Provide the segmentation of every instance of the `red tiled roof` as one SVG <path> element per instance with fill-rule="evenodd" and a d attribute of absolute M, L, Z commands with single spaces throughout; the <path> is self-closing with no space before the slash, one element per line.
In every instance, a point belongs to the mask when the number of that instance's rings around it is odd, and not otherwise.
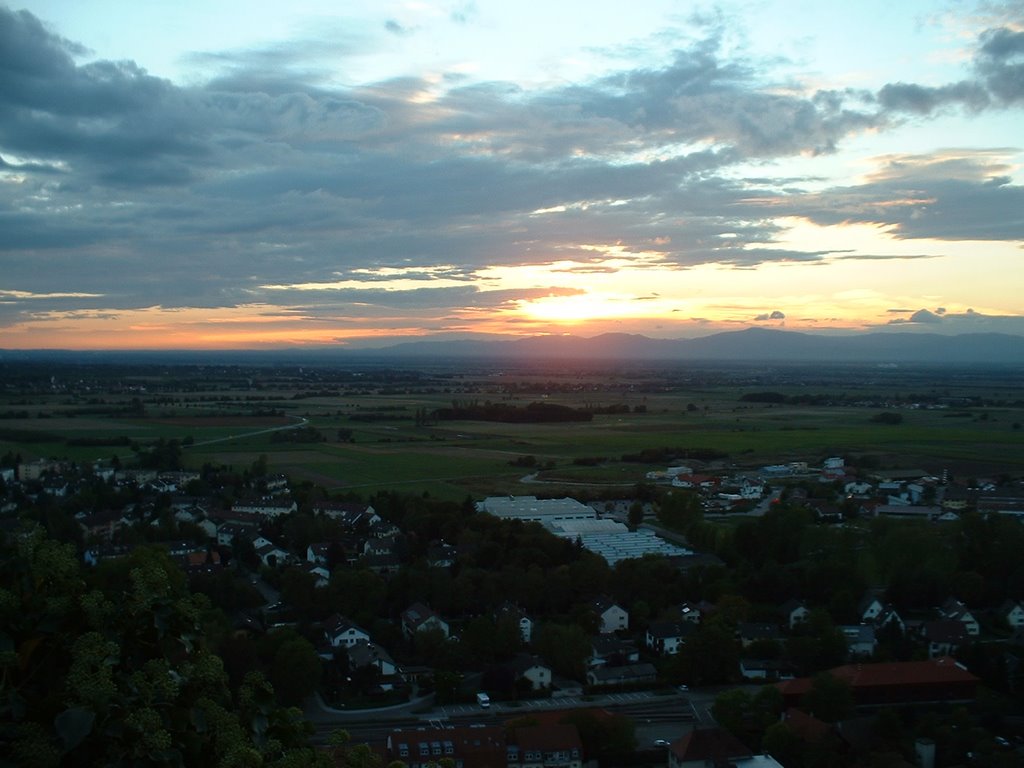
<path fill-rule="evenodd" d="M 730 733 L 722 728 L 710 728 L 708 729 L 695 729 L 672 743 L 669 748 L 679 762 L 684 762 L 700 760 L 709 760 L 716 763 L 739 757 L 752 757 L 752 751 Z"/>
<path fill-rule="evenodd" d="M 551 751 L 576 749 L 581 751 L 582 745 L 578 730 L 574 725 L 538 725 L 515 728 L 513 741 L 524 751 Z"/>
<path fill-rule="evenodd" d="M 815 717 L 797 708 L 789 708 L 785 713 L 785 723 L 802 741 L 811 742 L 820 740 L 831 730 L 831 726 Z"/>
<path fill-rule="evenodd" d="M 855 693 L 859 690 L 959 684 L 975 684 L 979 679 L 961 666 L 952 657 L 947 656 L 924 661 L 853 664 L 833 668 L 829 673 L 849 684 Z M 777 686 L 784 696 L 791 697 L 801 696 L 812 688 L 812 681 L 809 677 L 779 682 Z"/>

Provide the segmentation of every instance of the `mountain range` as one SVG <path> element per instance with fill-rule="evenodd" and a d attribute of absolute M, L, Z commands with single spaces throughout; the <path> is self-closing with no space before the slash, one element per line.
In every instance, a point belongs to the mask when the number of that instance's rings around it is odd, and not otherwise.
<path fill-rule="evenodd" d="M 830 336 L 762 328 L 751 328 L 689 339 L 657 339 L 644 336 L 612 333 L 589 337 L 567 335 L 526 337 L 512 340 L 501 338 L 408 341 L 378 348 L 351 348 L 344 345 L 246 350 L 140 350 L 134 351 L 0 350 L 0 362 L 23 360 L 69 360 L 98 363 L 114 362 L 278 365 L 293 364 L 423 365 L 430 362 L 447 363 L 474 360 L 500 362 L 614 361 L 764 363 L 827 363 L 1024 366 L 1024 336 L 994 333 L 952 335 L 890 332 L 842 336 Z"/>
<path fill-rule="evenodd" d="M 514 340 L 416 341 L 351 354 L 370 355 L 392 358 L 478 358 L 517 360 L 606 360 L 776 362 L 832 362 L 946 364 L 1024 364 L 1024 337 L 997 333 L 950 335 L 918 333 L 875 333 L 852 336 L 826 336 L 770 329 L 750 328 L 691 339 L 655 339 L 640 335 L 606 334 L 593 337 L 565 336 L 532 337 Z"/>

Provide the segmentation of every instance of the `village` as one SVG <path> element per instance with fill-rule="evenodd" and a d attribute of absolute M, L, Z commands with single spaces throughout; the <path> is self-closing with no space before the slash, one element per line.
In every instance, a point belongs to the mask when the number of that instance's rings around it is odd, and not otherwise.
<path fill-rule="evenodd" d="M 979 571 L 949 573 L 920 584 L 849 583 L 811 588 L 783 570 L 822 569 L 812 553 L 768 554 L 757 574 L 735 539 L 729 546 L 707 546 L 709 526 L 728 525 L 737 540 L 744 530 L 788 519 L 793 540 L 817 528 L 829 546 L 890 528 L 937 535 L 955 525 L 1019 526 L 1024 510 L 1024 484 L 1004 478 L 971 478 L 969 484 L 912 470 L 865 473 L 846 466 L 842 457 L 824 457 L 817 468 L 801 461 L 736 471 L 717 462 L 652 469 L 636 498 L 578 500 L 531 495 L 491 497 L 459 505 L 388 496 L 366 501 L 332 498 L 314 488 L 293 488 L 287 476 L 267 472 L 265 462 L 241 473 L 210 467 L 197 471 L 84 466 L 64 461 L 31 461 L 1 469 L 3 530 L 12 537 L 25 521 L 36 520 L 76 544 L 84 564 L 95 569 L 151 547 L 164 551 L 197 590 L 228 614 L 233 628 L 225 647 L 237 652 L 279 632 L 303 641 L 315 668 L 293 680 L 295 702 L 314 697 L 324 711 L 350 712 L 415 702 L 524 703 L 634 691 L 690 691 L 734 685 L 769 685 L 786 732 L 838 744 L 837 718 L 806 710 L 826 671 L 846 685 L 837 707 L 845 718 L 886 707 L 972 705 L 981 685 L 995 684 L 1013 696 L 1022 682 L 1017 660 L 1024 651 L 1024 605 L 1012 579 L 994 586 Z M 509 755 L 509 765 L 582 765 L 587 757 L 575 728 L 555 722 L 518 729 L 519 741 L 509 742 L 496 730 L 489 738 Z M 738 735 L 753 730 L 743 719 L 730 730 L 718 723 L 687 727 L 673 739 L 657 739 L 669 766 L 697 765 L 709 755 L 737 759 L 758 757 Z M 376 747 L 385 757 L 423 766 L 439 755 L 422 753 L 396 737 Z M 432 740 L 457 764 L 474 765 L 454 735 Z M 991 733 L 988 747 L 1011 750 L 1010 735 Z M 863 734 L 842 749 L 866 749 Z M 977 669 L 979 658 L 998 660 Z"/>

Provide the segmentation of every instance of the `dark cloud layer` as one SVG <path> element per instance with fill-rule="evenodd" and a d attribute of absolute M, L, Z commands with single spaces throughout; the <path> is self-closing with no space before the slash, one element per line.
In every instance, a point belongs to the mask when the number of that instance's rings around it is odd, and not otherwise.
<path fill-rule="evenodd" d="M 388 309 L 400 302 L 444 308 L 510 300 L 472 287 L 429 287 L 442 274 L 468 280 L 484 265 L 594 260 L 585 244 L 615 244 L 625 252 L 642 251 L 681 268 L 709 262 L 745 267 L 771 261 L 817 261 L 832 254 L 775 248 L 778 215 L 806 216 L 819 224 L 880 223 L 901 237 L 1024 239 L 1024 191 L 1008 182 L 991 157 L 901 158 L 863 185 L 806 193 L 801 179 L 738 179 L 733 169 L 753 162 L 834 151 L 849 136 L 948 108 L 975 110 L 1013 107 L 1024 95 L 1024 34 L 995 28 L 979 39 L 971 79 L 937 87 L 894 81 L 875 93 L 781 89 L 764 76 L 764 63 L 726 56 L 716 34 L 674 51 L 666 67 L 620 71 L 595 80 L 527 92 L 512 84 L 448 81 L 447 90 L 413 77 L 358 88 L 338 89 L 313 65 L 311 53 L 343 56 L 359 47 L 358 40 L 326 39 L 239 52 L 195 54 L 195 60 L 220 71 L 203 85 L 183 86 L 153 76 L 132 62 L 89 61 L 83 47 L 58 35 L 29 13 L 0 8 L 0 257 L 6 289 L 46 293 L 56 276 L 83 292 L 103 294 L 106 308 L 222 306 L 282 299 L 264 286 L 334 281 L 343 273 L 367 286 L 345 294 L 288 292 L 292 302 L 333 308 L 346 299 Z M 398 267 L 419 275 L 423 289 L 398 293 L 373 289 L 375 267 Z M 458 24 L 469 21 L 477 11 L 471 2 L 452 12 Z M 387 21 L 387 31 L 402 36 L 416 31 Z M 784 320 L 777 309 L 759 320 Z"/>

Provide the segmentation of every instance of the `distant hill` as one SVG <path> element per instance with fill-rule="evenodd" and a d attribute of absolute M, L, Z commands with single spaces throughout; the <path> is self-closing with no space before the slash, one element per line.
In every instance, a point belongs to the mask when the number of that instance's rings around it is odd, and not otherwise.
<path fill-rule="evenodd" d="M 342 346 L 300 347 L 261 350 L 199 351 L 185 350 L 145 351 L 0 350 L 0 362 L 61 359 L 95 363 L 250 364 L 258 365 L 311 364 L 393 365 L 477 360 L 490 362 L 611 361 L 774 363 L 870 363 L 954 365 L 1001 365 L 1024 366 L 1024 336 L 993 333 L 954 335 L 888 332 L 841 336 L 830 336 L 762 328 L 752 328 L 691 339 L 655 339 L 640 335 L 606 334 L 593 337 L 567 336 L 543 336 L 512 339 L 419 340 L 373 349 L 353 349 Z"/>
<path fill-rule="evenodd" d="M 752 328 L 746 330 L 725 332 L 694 339 L 653 339 L 642 335 L 608 334 L 593 337 L 561 336 L 533 337 L 509 341 L 417 341 L 355 353 L 391 358 L 484 358 L 522 361 L 532 359 L 705 361 L 824 362 L 968 364 L 979 363 L 1024 364 L 1024 337 L 1005 334 L 968 334 L 955 336 L 915 333 L 875 333 L 852 336 L 826 336 L 770 329 Z"/>

